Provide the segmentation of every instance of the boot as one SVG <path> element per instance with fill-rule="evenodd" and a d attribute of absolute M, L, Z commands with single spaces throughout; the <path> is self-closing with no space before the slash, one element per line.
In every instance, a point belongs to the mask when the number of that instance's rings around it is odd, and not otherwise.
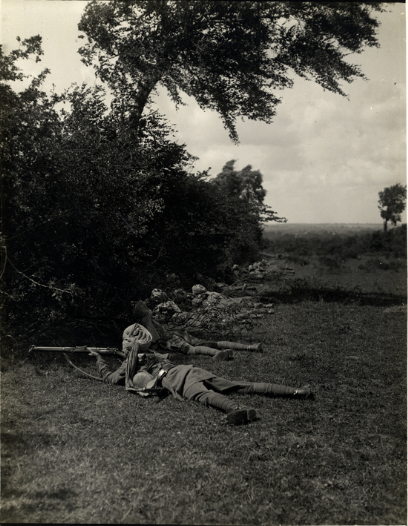
<path fill-rule="evenodd" d="M 226 413 L 226 422 L 231 425 L 240 425 L 249 423 L 251 421 L 256 419 L 256 413 L 255 409 L 249 408 L 241 408 L 234 402 L 225 396 L 221 394 L 215 393 L 211 393 L 207 398 L 207 404 L 213 407 L 221 410 Z"/>
<path fill-rule="evenodd" d="M 242 408 L 229 412 L 226 416 L 226 420 L 229 425 L 241 425 L 249 423 L 257 418 L 256 414 L 256 410 L 251 408 Z"/>
<path fill-rule="evenodd" d="M 312 391 L 311 390 L 309 385 L 306 385 L 302 387 L 297 389 L 296 389 L 294 394 L 294 398 L 305 399 L 309 399 L 314 400 L 314 395 Z"/>
<path fill-rule="evenodd" d="M 223 361 L 232 360 L 233 358 L 233 354 L 232 350 L 221 350 L 223 351 L 218 351 L 212 358 L 212 360 L 217 361 Z"/>
<path fill-rule="evenodd" d="M 216 343 L 220 349 L 248 350 L 257 352 L 261 352 L 263 351 L 262 347 L 262 343 L 254 344 L 242 344 L 233 342 L 225 341 L 221 341 Z"/>

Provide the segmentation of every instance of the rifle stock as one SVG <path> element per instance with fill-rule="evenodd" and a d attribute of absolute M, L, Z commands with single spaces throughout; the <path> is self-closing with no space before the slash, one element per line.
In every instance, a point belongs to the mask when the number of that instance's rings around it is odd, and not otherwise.
<path fill-rule="evenodd" d="M 29 353 L 36 351 L 50 352 L 73 353 L 88 353 L 92 351 L 102 355 L 111 355 L 109 354 L 117 355 L 123 358 L 126 357 L 125 353 L 114 348 L 103 348 L 83 346 L 71 347 L 52 347 L 38 346 L 32 345 L 29 349 Z"/>

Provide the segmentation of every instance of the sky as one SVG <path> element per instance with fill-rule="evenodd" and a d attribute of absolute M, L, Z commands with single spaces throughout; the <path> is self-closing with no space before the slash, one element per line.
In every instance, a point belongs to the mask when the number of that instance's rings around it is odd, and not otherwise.
<path fill-rule="evenodd" d="M 367 48 L 362 54 L 350 56 L 350 60 L 361 67 L 369 81 L 358 79 L 342 86 L 348 98 L 325 91 L 314 83 L 295 77 L 294 87 L 277 93 L 282 100 L 272 124 L 246 120 L 238 122 L 239 145 L 232 143 L 218 115 L 214 112 L 201 110 L 192 98 L 183 98 L 186 104 L 177 110 L 164 89 L 159 90 L 153 102 L 177 129 L 176 140 L 185 145 L 188 152 L 198 158 L 195 164 L 195 171 L 211 169 L 209 174 L 217 175 L 227 161 L 234 159 L 237 170 L 249 165 L 263 174 L 263 185 L 267 192 L 265 202 L 281 217 L 286 217 L 289 223 L 381 223 L 378 202 L 378 192 L 397 183 L 406 184 L 406 13 L 404 3 L 383 3 L 388 12 L 375 14 L 381 23 L 378 33 L 380 48 Z M 86 1 L 36 0 L 1 0 L 1 24 L 0 41 L 6 54 L 17 47 L 16 37 L 26 38 L 39 34 L 43 37 L 43 54 L 41 66 L 25 61 L 24 71 L 34 73 L 47 67 L 51 71 L 44 88 L 61 92 L 73 82 L 95 84 L 93 70 L 82 64 L 77 49 L 84 44 L 77 27 Z M 401 220 L 407 221 L 406 211 Z"/>

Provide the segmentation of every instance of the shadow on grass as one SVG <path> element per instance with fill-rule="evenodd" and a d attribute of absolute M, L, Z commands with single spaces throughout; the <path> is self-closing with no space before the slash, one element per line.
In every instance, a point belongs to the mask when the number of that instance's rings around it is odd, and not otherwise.
<path fill-rule="evenodd" d="M 344 304 L 354 304 L 364 306 L 374 306 L 385 307 L 406 305 L 406 296 L 393 294 L 369 292 L 363 292 L 357 289 L 349 291 L 339 288 L 334 289 L 317 287 L 315 288 L 308 286 L 304 287 L 300 286 L 282 291 L 270 291 L 266 292 L 261 295 L 261 300 L 267 302 L 272 300 L 277 303 L 293 304 L 305 301 L 312 301 L 316 302 L 320 301 L 329 302 L 336 302 Z"/>

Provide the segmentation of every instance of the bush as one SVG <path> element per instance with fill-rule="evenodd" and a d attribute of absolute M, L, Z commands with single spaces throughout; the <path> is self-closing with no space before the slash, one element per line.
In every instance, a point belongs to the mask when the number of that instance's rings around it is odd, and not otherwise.
<path fill-rule="evenodd" d="M 319 259 L 319 263 L 323 266 L 327 267 L 332 270 L 336 270 L 341 268 L 341 262 L 337 259 L 331 257 L 325 256 L 321 256 Z"/>
<path fill-rule="evenodd" d="M 8 317 L 6 321 L 17 324 L 19 320 L 40 322 L 57 316 L 60 321 L 67 316 L 116 318 L 131 308 L 131 301 L 149 295 L 152 288 L 165 287 L 170 274 L 177 274 L 181 279 L 200 273 L 212 276 L 230 265 L 258 259 L 263 220 L 276 218 L 263 204 L 262 176 L 248 167 L 240 173 L 226 173 L 215 183 L 206 179 L 207 174 L 195 175 L 189 172 L 192 159 L 183 146 L 169 140 L 173 131 L 162 116 L 154 112 L 144 117 L 137 128 L 133 127 L 130 109 L 113 100 L 109 110 L 105 103 L 105 91 L 100 87 L 75 86 L 61 96 L 49 96 L 39 89 L 45 77 L 45 71 L 24 90 L 16 92 L 6 83 L 0 84 L 2 157 L 3 179 L 3 220 L 4 236 L 0 240 L 7 264 L 2 268 L 3 306 Z M 0 53 L 0 72 L 5 80 L 13 80 L 8 71 L 20 55 L 5 57 Z M 32 50 L 40 54 L 40 37 L 34 37 Z M 230 178 L 238 192 L 229 192 Z"/>
<path fill-rule="evenodd" d="M 342 254 L 342 258 L 345 259 L 358 259 L 361 253 L 355 248 L 350 248 L 352 247 L 343 249 Z"/>

